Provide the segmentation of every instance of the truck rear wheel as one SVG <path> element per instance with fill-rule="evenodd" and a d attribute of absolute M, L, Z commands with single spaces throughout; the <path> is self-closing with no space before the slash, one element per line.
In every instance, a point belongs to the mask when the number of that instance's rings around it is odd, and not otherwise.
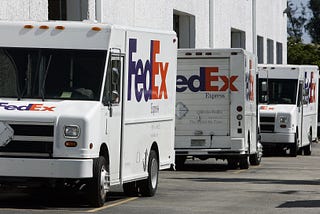
<path fill-rule="evenodd" d="M 309 143 L 310 141 L 309 145 L 305 146 L 303 149 L 304 155 L 309 156 L 311 155 L 312 151 L 312 129 L 310 126 L 310 130 L 308 135 Z"/>
<path fill-rule="evenodd" d="M 157 189 L 158 183 L 159 166 L 158 157 L 155 151 L 153 150 L 151 150 L 149 155 L 148 166 L 148 178 L 139 182 L 139 189 L 142 196 L 150 197 L 155 195 Z"/>
<path fill-rule="evenodd" d="M 227 159 L 228 169 L 237 169 L 238 167 L 239 161 L 237 159 L 233 158 L 229 158 Z"/>
<path fill-rule="evenodd" d="M 186 160 L 186 156 L 175 156 L 175 165 L 177 170 L 178 168 L 178 170 L 183 168 L 184 164 Z"/>
<path fill-rule="evenodd" d="M 249 167 L 249 157 L 248 156 L 240 158 L 239 163 L 240 170 L 241 169 L 248 169 Z"/>
<path fill-rule="evenodd" d="M 93 169 L 93 177 L 90 181 L 88 192 L 89 192 L 88 196 L 92 206 L 96 207 L 100 207 L 104 205 L 106 199 L 106 195 L 109 189 L 110 182 L 109 181 L 109 170 L 108 165 L 104 157 L 100 156 L 99 158 L 95 159 L 94 158 Z"/>
<path fill-rule="evenodd" d="M 290 147 L 290 156 L 292 157 L 296 157 L 298 154 L 298 149 L 299 151 L 298 144 L 298 137 L 296 132 L 295 135 L 295 140 L 294 144 Z"/>
<path fill-rule="evenodd" d="M 304 155 L 309 156 L 311 155 L 312 151 L 312 143 L 310 142 L 311 143 L 303 148 L 304 154 Z"/>

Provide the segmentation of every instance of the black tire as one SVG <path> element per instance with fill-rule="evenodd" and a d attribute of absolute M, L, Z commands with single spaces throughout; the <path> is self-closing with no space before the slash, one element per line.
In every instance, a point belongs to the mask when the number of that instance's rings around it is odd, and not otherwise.
<path fill-rule="evenodd" d="M 134 182 L 125 183 L 123 184 L 123 188 L 124 192 L 126 195 L 131 197 L 138 196 L 139 192 L 139 189 L 138 185 L 136 181 L 132 181 Z"/>
<path fill-rule="evenodd" d="M 228 168 L 229 169 L 237 169 L 239 164 L 239 161 L 237 159 L 233 158 L 229 158 L 228 160 L 227 158 Z"/>
<path fill-rule="evenodd" d="M 250 155 L 249 160 L 251 165 L 256 165 L 254 166 L 260 165 L 261 161 L 261 156 L 257 153 L 255 154 Z"/>
<path fill-rule="evenodd" d="M 294 144 L 290 147 L 290 155 L 291 157 L 295 157 L 297 156 L 299 151 L 298 144 L 298 137 L 296 132 L 295 134 L 295 140 Z"/>
<path fill-rule="evenodd" d="M 310 143 L 308 144 L 310 145 L 308 145 L 303 148 L 303 152 L 305 156 L 310 156 L 312 152 L 312 129 L 310 126 L 310 129 L 308 137 Z"/>
<path fill-rule="evenodd" d="M 157 153 L 153 150 L 151 150 L 149 155 L 148 166 L 148 178 L 139 182 L 138 184 L 139 188 L 139 192 L 140 192 L 142 196 L 149 197 L 154 196 L 156 192 L 158 184 L 159 167 L 159 163 Z"/>
<path fill-rule="evenodd" d="M 93 177 L 90 181 L 88 192 L 89 200 L 90 201 L 92 206 L 96 207 L 100 207 L 103 206 L 106 200 L 106 195 L 109 189 L 110 184 L 109 177 L 109 168 L 106 160 L 103 156 L 98 157 L 100 158 L 94 159 L 93 166 Z"/>
<path fill-rule="evenodd" d="M 310 145 L 305 146 L 303 150 L 304 150 L 304 155 L 309 156 L 311 155 L 312 151 L 312 143 L 308 144 Z"/>
<path fill-rule="evenodd" d="M 241 169 L 248 169 L 249 167 L 249 159 L 248 161 L 249 157 L 247 157 L 249 156 L 240 158 L 239 163 L 240 170 Z"/>
<path fill-rule="evenodd" d="M 175 166 L 177 170 L 183 169 L 186 159 L 186 156 L 175 156 Z"/>

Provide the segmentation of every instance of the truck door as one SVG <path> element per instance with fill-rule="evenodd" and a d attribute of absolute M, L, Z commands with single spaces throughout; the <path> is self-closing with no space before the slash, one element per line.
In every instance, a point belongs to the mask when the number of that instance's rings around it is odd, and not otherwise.
<path fill-rule="evenodd" d="M 110 53 L 110 58 L 109 56 L 107 71 L 105 79 L 105 85 L 103 97 L 104 110 L 105 114 L 104 114 L 106 126 L 105 135 L 106 133 L 107 139 L 109 152 L 110 170 L 110 182 L 118 182 L 120 177 L 120 164 L 121 134 L 122 104 L 122 91 L 121 87 L 122 83 L 123 67 L 124 56 L 119 53 Z"/>
<path fill-rule="evenodd" d="M 190 148 L 194 149 L 217 148 L 230 148 L 230 143 L 226 140 L 226 136 L 230 136 L 230 126 L 229 121 L 230 115 L 229 111 L 230 97 L 229 89 L 230 87 L 225 79 L 230 78 L 230 58 L 198 58 L 193 60 L 181 58 L 178 64 L 177 89 L 176 116 L 176 136 L 186 137 L 185 141 L 176 142 L 176 148 Z"/>
<path fill-rule="evenodd" d="M 304 97 L 304 83 L 303 81 L 299 81 L 299 86 L 298 99 L 297 120 L 296 135 L 297 133 L 298 147 L 302 146 L 301 145 L 302 137 L 302 131 L 303 115 L 304 107 L 303 107 L 305 102 Z"/>

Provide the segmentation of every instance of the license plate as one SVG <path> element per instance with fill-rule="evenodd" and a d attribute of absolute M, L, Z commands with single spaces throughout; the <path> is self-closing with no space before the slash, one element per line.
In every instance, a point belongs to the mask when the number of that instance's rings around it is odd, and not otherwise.
<path fill-rule="evenodd" d="M 191 146 L 195 147 L 204 146 L 205 146 L 206 142 L 204 139 L 192 139 L 191 142 Z"/>

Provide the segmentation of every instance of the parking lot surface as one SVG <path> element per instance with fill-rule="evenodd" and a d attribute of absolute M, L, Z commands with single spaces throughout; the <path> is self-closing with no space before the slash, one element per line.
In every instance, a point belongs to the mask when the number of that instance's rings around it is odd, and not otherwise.
<path fill-rule="evenodd" d="M 132 214 L 151 213 L 162 214 L 175 213 L 179 214 L 194 213 L 288 213 L 320 213 L 320 144 L 313 144 L 312 156 L 299 156 L 295 158 L 284 155 L 271 155 L 263 158 L 260 166 L 252 166 L 247 170 L 228 170 L 226 162 L 210 159 L 206 161 L 194 160 L 188 160 L 184 168 L 179 171 L 161 171 L 157 194 L 153 197 L 147 198 L 130 197 L 124 196 L 120 188 L 114 192 L 110 193 L 108 201 L 103 207 L 97 209 L 83 205 L 81 199 L 70 196 L 50 195 L 42 193 L 1 193 L 0 198 L 0 214 L 31 213 L 121 213 Z"/>

